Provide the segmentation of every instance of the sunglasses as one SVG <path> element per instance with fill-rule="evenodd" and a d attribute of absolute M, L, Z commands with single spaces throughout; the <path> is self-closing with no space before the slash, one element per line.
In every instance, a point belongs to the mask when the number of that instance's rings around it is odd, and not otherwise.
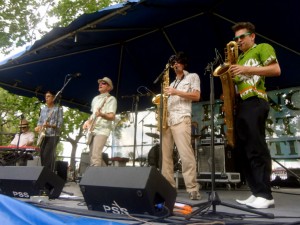
<path fill-rule="evenodd" d="M 247 36 L 253 34 L 251 32 L 247 32 L 243 34 L 235 37 L 233 39 L 234 41 L 238 41 L 238 39 L 242 39 L 241 40 L 245 38 Z"/>
<path fill-rule="evenodd" d="M 108 85 L 108 83 L 103 81 L 98 84 L 104 85 Z"/>

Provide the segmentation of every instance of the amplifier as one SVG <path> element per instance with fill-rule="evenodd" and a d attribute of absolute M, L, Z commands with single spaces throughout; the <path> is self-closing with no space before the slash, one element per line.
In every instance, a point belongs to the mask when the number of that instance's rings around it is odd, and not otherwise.
<path fill-rule="evenodd" d="M 240 181 L 240 173 L 222 173 L 219 172 L 215 173 L 215 182 L 220 183 L 220 182 L 227 183 L 239 183 Z M 211 182 L 212 176 L 211 172 L 200 172 L 200 173 L 197 178 L 197 181 L 204 182 Z"/>

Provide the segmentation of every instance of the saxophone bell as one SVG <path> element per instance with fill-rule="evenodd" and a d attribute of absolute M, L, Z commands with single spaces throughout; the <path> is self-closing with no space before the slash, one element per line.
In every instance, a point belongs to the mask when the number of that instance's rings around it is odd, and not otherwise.
<path fill-rule="evenodd" d="M 225 63 L 221 65 L 216 68 L 213 72 L 213 76 L 221 76 L 223 74 L 227 73 L 230 66 L 229 64 Z"/>
<path fill-rule="evenodd" d="M 159 105 L 160 103 L 161 94 L 159 94 L 155 95 L 152 99 L 152 103 L 156 105 Z"/>

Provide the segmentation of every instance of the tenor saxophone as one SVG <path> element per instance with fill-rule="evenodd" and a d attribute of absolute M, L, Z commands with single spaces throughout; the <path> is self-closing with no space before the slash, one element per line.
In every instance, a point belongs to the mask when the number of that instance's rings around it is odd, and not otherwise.
<path fill-rule="evenodd" d="M 223 109 L 225 114 L 225 118 L 224 121 L 226 125 L 226 134 L 227 144 L 232 147 L 234 147 L 235 143 L 234 124 L 234 116 L 235 100 L 235 96 L 236 96 L 234 84 L 231 73 L 230 73 L 229 69 L 230 65 L 234 64 L 237 62 L 238 56 L 238 46 L 236 42 L 232 41 L 226 45 L 225 52 L 225 60 L 224 64 L 221 65 L 216 68 L 213 73 L 214 76 L 219 76 L 221 80 L 222 85 L 224 106 Z"/>
<path fill-rule="evenodd" d="M 167 104 L 168 96 L 164 94 L 162 96 L 163 103 L 162 116 L 162 128 L 165 129 L 168 127 L 167 118 L 168 113 L 167 110 Z M 169 86 L 169 64 L 167 64 L 166 67 L 165 71 L 163 75 L 163 90 L 167 87 Z M 157 94 L 154 98 L 153 96 L 152 103 L 155 104 L 157 107 L 157 112 L 158 110 L 157 116 L 158 114 L 158 119 L 160 119 L 160 111 L 161 98 L 161 94 Z M 158 125 L 157 127 L 159 131 L 160 129 L 160 120 L 158 121 Z"/>

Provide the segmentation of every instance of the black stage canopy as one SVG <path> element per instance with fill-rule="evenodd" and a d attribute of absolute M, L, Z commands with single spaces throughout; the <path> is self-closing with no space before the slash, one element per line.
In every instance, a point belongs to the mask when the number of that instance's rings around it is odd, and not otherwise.
<path fill-rule="evenodd" d="M 146 94 L 150 90 L 157 94 L 160 89 L 160 83 L 153 83 L 164 69 L 170 56 L 179 51 L 185 51 L 189 57 L 188 71 L 198 73 L 201 79 L 202 100 L 208 100 L 210 95 L 210 75 L 204 71 L 210 63 L 216 58 L 216 50 L 224 57 L 224 48 L 228 42 L 232 40 L 233 34 L 231 27 L 234 23 L 241 21 L 251 21 L 256 25 L 257 35 L 256 43 L 267 42 L 273 45 L 277 53 L 282 70 L 281 77 L 267 78 L 267 88 L 270 90 L 300 85 L 300 79 L 297 69 L 300 64 L 300 12 L 300 1 L 289 0 L 283 1 L 266 0 L 262 1 L 254 0 L 247 3 L 235 0 L 135 0 L 130 0 L 125 3 L 112 6 L 93 13 L 80 16 L 67 27 L 55 28 L 25 51 L 0 64 L 0 86 L 16 94 L 27 96 L 36 96 L 42 100 L 46 90 L 59 91 L 63 87 L 67 74 L 81 73 L 81 76 L 70 80 L 63 90 L 61 101 L 63 105 L 79 109 L 86 112 L 90 110 L 91 99 L 98 94 L 98 79 L 107 76 L 113 80 L 114 86 L 112 93 L 118 100 L 118 112 L 131 110 L 134 102 L 138 99 L 138 111 L 153 106 L 151 100 L 153 96 L 140 96 L 136 99 L 137 94 Z M 215 77 L 215 97 L 219 97 L 222 91 L 219 79 Z M 171 81 L 175 75 L 170 74 Z"/>

